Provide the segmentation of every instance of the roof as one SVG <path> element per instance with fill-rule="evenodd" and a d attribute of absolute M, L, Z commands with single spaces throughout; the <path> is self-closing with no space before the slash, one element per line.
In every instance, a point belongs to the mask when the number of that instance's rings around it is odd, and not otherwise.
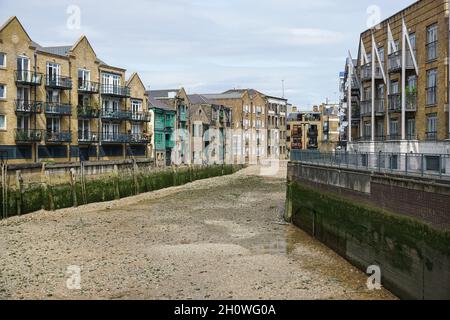
<path fill-rule="evenodd" d="M 208 99 L 214 100 L 231 99 L 241 99 L 242 97 L 242 93 L 238 92 L 232 92 L 230 93 L 212 94 L 203 94 L 202 96 Z"/>
<path fill-rule="evenodd" d="M 167 111 L 175 111 L 175 109 L 165 103 L 163 102 L 165 101 L 158 100 L 153 97 L 149 95 L 148 99 L 150 108 L 156 108 L 161 109 Z"/>
<path fill-rule="evenodd" d="M 238 93 L 243 94 L 247 90 L 251 98 L 252 97 L 257 93 L 262 94 L 262 93 L 257 90 L 253 89 L 232 89 L 225 92 L 223 93 Z"/>
<path fill-rule="evenodd" d="M 191 94 L 193 95 L 188 95 L 188 100 L 189 98 L 190 103 L 195 104 L 213 104 L 215 103 L 203 95 L 195 94 Z"/>
<path fill-rule="evenodd" d="M 38 51 L 51 54 L 60 56 L 65 57 L 67 57 L 69 52 L 72 48 L 72 46 L 63 46 L 47 47 L 43 47 L 36 43 L 35 42 Z"/>
<path fill-rule="evenodd" d="M 177 89 L 166 89 L 162 90 L 150 90 L 146 92 L 148 95 L 156 99 L 169 99 L 173 98 L 178 94 L 179 90 Z M 175 96 L 173 96 L 173 93 L 175 93 Z"/>

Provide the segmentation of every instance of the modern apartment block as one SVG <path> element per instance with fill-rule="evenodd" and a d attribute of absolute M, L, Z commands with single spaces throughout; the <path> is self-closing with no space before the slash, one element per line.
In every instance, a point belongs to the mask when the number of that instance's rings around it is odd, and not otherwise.
<path fill-rule="evenodd" d="M 341 123 L 340 104 L 323 104 L 319 106 L 319 110 L 322 115 L 321 119 L 323 132 L 320 150 L 325 151 L 331 152 L 342 146 L 341 137 Z"/>
<path fill-rule="evenodd" d="M 108 160 L 148 156 L 148 146 L 151 134 L 148 124 L 150 120 L 148 112 L 144 86 L 136 73 L 126 82 L 124 69 L 108 65 L 97 57 L 87 38 L 83 36 L 73 46 L 44 47 L 33 42 L 17 18 L 13 16 L 0 29 L 0 153 L 3 158 L 8 158 L 10 162 L 24 162 L 98 160 Z"/>
<path fill-rule="evenodd" d="M 376 152 L 382 151 L 391 152 L 447 153 L 449 146 L 449 27 L 449 0 L 420 0 L 384 21 L 374 28 L 361 33 L 359 49 L 356 61 L 351 58 L 347 59 L 345 79 L 342 85 L 347 109 L 347 137 L 349 150 Z"/>
<path fill-rule="evenodd" d="M 287 135 L 286 139 L 287 143 L 287 148 L 289 152 L 296 150 L 318 150 L 321 146 L 323 139 L 324 130 L 323 129 L 322 113 L 317 110 L 313 111 L 298 112 L 289 114 L 287 121 Z"/>

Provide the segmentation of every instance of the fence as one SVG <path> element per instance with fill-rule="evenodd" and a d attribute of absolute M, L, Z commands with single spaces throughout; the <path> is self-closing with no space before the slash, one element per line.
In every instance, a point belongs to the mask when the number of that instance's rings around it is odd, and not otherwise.
<path fill-rule="evenodd" d="M 444 154 L 403 153 L 389 153 L 381 152 L 377 153 L 363 152 L 329 152 L 307 151 L 293 150 L 291 153 L 291 161 L 322 165 L 335 167 L 356 169 L 382 173 L 398 174 L 410 176 L 417 176 L 435 178 L 445 180 L 450 180 L 450 154 Z"/>

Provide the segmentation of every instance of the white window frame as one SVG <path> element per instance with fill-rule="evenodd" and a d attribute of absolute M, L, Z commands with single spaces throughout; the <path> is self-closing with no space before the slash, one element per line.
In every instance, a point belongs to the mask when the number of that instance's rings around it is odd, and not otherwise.
<path fill-rule="evenodd" d="M 0 64 L 0 68 L 6 68 L 7 66 L 7 54 L 3 52 L 0 52 L 0 55 L 3 55 L 3 60 L 4 58 L 3 64 Z"/>
<path fill-rule="evenodd" d="M 0 114 L 0 117 L 4 117 L 4 125 L 2 128 L 0 125 L 0 130 L 5 131 L 7 130 L 7 118 L 6 114 Z"/>
<path fill-rule="evenodd" d="M 2 100 L 6 99 L 7 95 L 7 85 L 5 84 L 0 84 L 0 86 L 3 86 L 3 96 L 0 96 L 0 100 Z"/>

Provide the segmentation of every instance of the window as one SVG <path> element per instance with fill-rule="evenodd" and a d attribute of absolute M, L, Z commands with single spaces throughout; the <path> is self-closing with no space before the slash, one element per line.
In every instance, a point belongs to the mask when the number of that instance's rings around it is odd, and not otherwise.
<path fill-rule="evenodd" d="M 406 127 L 407 135 L 407 139 L 410 140 L 415 140 L 416 138 L 416 122 L 414 118 L 410 119 L 407 119 Z"/>
<path fill-rule="evenodd" d="M 412 49 L 415 50 L 416 48 L 416 35 L 415 33 L 411 33 L 409 36 L 409 38 L 411 45 Z"/>
<path fill-rule="evenodd" d="M 6 99 L 6 85 L 2 84 L 0 84 L 0 99 Z"/>
<path fill-rule="evenodd" d="M 427 71 L 427 90 L 426 88 L 427 93 L 427 97 L 426 103 L 428 106 L 437 104 L 437 69 L 434 69 Z"/>
<path fill-rule="evenodd" d="M 438 26 L 439 25 L 435 24 L 433 25 L 428 27 L 427 30 L 427 42 L 426 46 L 427 50 L 427 60 L 430 61 L 437 59 L 437 52 L 438 32 Z"/>
<path fill-rule="evenodd" d="M 427 139 L 431 140 L 435 140 L 437 137 L 437 114 L 434 113 L 432 114 L 427 115 L 427 131 L 426 133 Z"/>
<path fill-rule="evenodd" d="M 6 55 L 5 53 L 1 53 L 0 51 L 0 67 L 5 68 L 6 66 Z"/>
<path fill-rule="evenodd" d="M 79 89 L 88 90 L 90 89 L 90 71 L 82 69 L 79 69 L 78 72 L 78 87 Z"/>
<path fill-rule="evenodd" d="M 134 114 L 138 114 L 142 112 L 142 101 L 137 100 L 133 100 L 131 101 L 132 113 Z"/>
<path fill-rule="evenodd" d="M 398 127 L 399 129 L 398 119 L 391 119 L 390 123 L 389 121 L 390 134 L 390 138 L 393 139 L 398 139 Z"/>
<path fill-rule="evenodd" d="M 0 115 L 0 130 L 6 130 L 6 115 Z"/>

